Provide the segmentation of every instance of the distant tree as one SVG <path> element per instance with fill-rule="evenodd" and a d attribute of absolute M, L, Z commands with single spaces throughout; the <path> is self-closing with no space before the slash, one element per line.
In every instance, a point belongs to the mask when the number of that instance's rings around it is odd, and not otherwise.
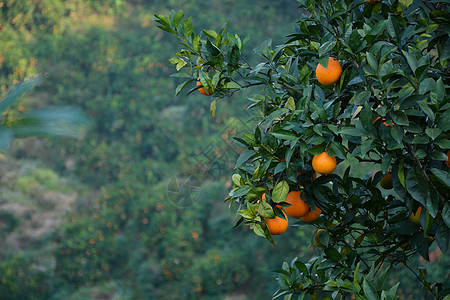
<path fill-rule="evenodd" d="M 154 15 L 160 28 L 176 36 L 183 47 L 170 61 L 178 72 L 175 76 L 186 79 L 176 89 L 175 94 L 201 92 L 211 97 L 211 116 L 215 116 L 218 101 L 249 87 L 258 87 L 258 93 L 249 98 L 248 110 L 254 110 L 253 131 L 233 139 L 246 150 L 237 160 L 229 201 L 238 205 L 239 224 L 244 224 L 274 244 L 273 233 L 281 233 L 283 228 L 272 228 L 288 221 L 301 225 L 310 224 L 318 229 L 314 241 L 321 254 L 305 263 L 295 259 L 278 270 L 280 287 L 273 298 L 292 297 L 355 299 L 396 299 L 398 284 L 390 285 L 384 280 L 393 267 L 399 265 L 415 273 L 422 289 L 428 290 L 434 299 L 443 299 L 450 291 L 448 282 L 429 282 L 425 269 L 413 270 L 410 263 L 419 255 L 428 261 L 430 249 L 436 245 L 446 254 L 449 246 L 450 224 L 449 131 L 450 127 L 449 78 L 450 46 L 448 1 L 389 0 L 381 1 L 334 0 L 330 1 L 299 0 L 299 14 L 294 33 L 288 35 L 286 44 L 273 46 L 270 39 L 254 50 L 262 62 L 254 66 L 249 65 L 241 54 L 249 39 L 227 32 L 227 24 L 218 31 L 203 29 L 199 34 L 195 33 L 190 17 L 184 18 L 183 9 L 168 16 Z M 365 177 L 353 175 L 368 163 L 372 169 Z M 352 162 L 343 172 L 334 172 L 336 164 Z M 296 216 L 287 218 L 284 212 Z"/>

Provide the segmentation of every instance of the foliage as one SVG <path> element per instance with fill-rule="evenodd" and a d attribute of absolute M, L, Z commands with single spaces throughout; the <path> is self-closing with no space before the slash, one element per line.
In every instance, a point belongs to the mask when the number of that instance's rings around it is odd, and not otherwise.
<path fill-rule="evenodd" d="M 176 95 L 185 89 L 189 95 L 197 90 L 196 81 L 200 80 L 202 87 L 214 92 L 210 110 L 214 117 L 218 101 L 240 90 L 253 86 L 261 86 L 260 93 L 249 98 L 248 108 L 254 111 L 253 130 L 234 139 L 246 150 L 237 160 L 233 177 L 234 185 L 227 200 L 237 204 L 241 223 L 247 224 L 256 233 L 275 243 L 263 219 L 282 215 L 281 208 L 275 206 L 283 203 L 289 190 L 300 190 L 308 206 L 322 208 L 322 216 L 312 225 L 325 230 L 320 239 L 324 246 L 320 256 L 306 264 L 296 261 L 284 267 L 280 277 L 281 288 L 274 296 L 292 295 L 316 297 L 318 293 L 344 298 L 351 294 L 358 299 L 394 299 L 397 287 L 385 288 L 383 282 L 391 267 L 400 264 L 407 267 L 418 254 L 428 261 L 430 247 L 436 243 L 445 254 L 449 245 L 449 198 L 450 186 L 446 153 L 449 148 L 448 74 L 449 58 L 448 5 L 441 1 L 380 1 L 372 3 L 350 0 L 328 1 L 298 0 L 301 15 L 296 24 L 296 32 L 289 35 L 287 43 L 274 47 L 269 39 L 254 51 L 263 61 L 253 67 L 242 58 L 242 50 L 248 40 L 227 32 L 227 24 L 217 31 L 203 29 L 201 33 L 195 33 L 190 17 L 185 19 L 182 9 L 169 15 L 154 15 L 160 28 L 176 36 L 183 48 L 169 61 L 178 69 L 177 77 L 186 78 L 176 89 Z M 376 167 L 375 172 L 362 178 L 353 177 L 350 166 L 344 172 L 320 176 L 314 182 L 308 181 L 302 186 L 298 182 L 312 177 L 311 158 L 325 151 L 337 158 L 339 162 L 354 158 L 361 162 L 372 162 Z M 316 81 L 313 71 L 318 63 L 326 67 L 329 57 L 335 57 L 342 65 L 342 76 L 334 86 L 323 86 Z M 436 298 L 442 298 L 449 292 L 446 282 L 430 283 L 420 269 L 417 276 L 422 286 Z M 387 193 L 377 184 L 387 171 L 392 171 L 393 192 Z M 414 224 L 408 217 L 423 206 L 419 224 Z"/>
<path fill-rule="evenodd" d="M 11 259 L 1 263 L 0 266 L 0 295 L 2 295 L 2 299 L 8 300 L 25 299 L 40 299 L 48 297 L 49 289 L 50 291 L 49 280 L 50 278 L 45 270 L 39 270 L 37 266 L 38 262 L 22 255 L 17 255 Z"/>

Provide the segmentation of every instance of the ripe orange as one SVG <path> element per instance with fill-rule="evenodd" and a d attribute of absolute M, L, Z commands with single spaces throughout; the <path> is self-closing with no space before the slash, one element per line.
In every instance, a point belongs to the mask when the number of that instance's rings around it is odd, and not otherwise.
<path fill-rule="evenodd" d="M 410 217 L 410 218 L 412 222 L 417 224 L 420 225 L 420 219 L 421 215 L 422 207 L 419 207 L 416 212 L 411 214 Z"/>
<path fill-rule="evenodd" d="M 308 211 L 309 207 L 307 203 L 301 199 L 301 191 L 290 191 L 288 195 L 285 202 L 286 202 L 292 205 L 288 207 L 284 207 L 285 212 L 291 217 L 296 218 L 306 215 Z"/>
<path fill-rule="evenodd" d="M 198 89 L 199 92 L 204 95 L 208 96 L 212 95 L 212 91 L 211 93 L 210 91 L 206 89 L 206 92 L 202 87 Z M 197 86 L 200 86 L 201 84 L 200 80 L 197 80 Z"/>
<path fill-rule="evenodd" d="M 322 212 L 322 210 L 318 207 L 316 205 L 316 211 L 314 211 L 310 206 L 308 213 L 300 218 L 303 221 L 308 222 L 312 222 L 319 218 L 319 217 Z"/>
<path fill-rule="evenodd" d="M 288 222 L 286 214 L 283 212 L 285 219 L 278 217 L 276 217 L 272 219 L 266 219 L 265 217 L 265 222 L 267 225 L 269 230 L 272 235 L 279 235 L 283 233 L 287 230 L 288 224 Z"/>
<path fill-rule="evenodd" d="M 380 186 L 385 189 L 391 189 L 393 188 L 392 177 L 392 172 L 390 171 L 384 175 L 381 179 L 380 182 Z"/>
<path fill-rule="evenodd" d="M 450 167 L 450 149 L 447 154 L 448 160 L 446 162 L 447 166 Z"/>
<path fill-rule="evenodd" d="M 322 153 L 314 156 L 312 160 L 312 164 L 313 168 L 317 173 L 324 174 L 330 174 L 335 170 L 337 165 L 336 158 L 333 156 L 328 155 L 328 153 L 324 152 Z"/>
<path fill-rule="evenodd" d="M 318 81 L 322 84 L 327 86 L 336 83 L 339 79 L 341 75 L 342 71 L 340 64 L 338 61 L 331 57 L 329 57 L 328 65 L 327 68 L 324 67 L 320 64 L 317 65 L 316 70 L 316 76 Z"/>

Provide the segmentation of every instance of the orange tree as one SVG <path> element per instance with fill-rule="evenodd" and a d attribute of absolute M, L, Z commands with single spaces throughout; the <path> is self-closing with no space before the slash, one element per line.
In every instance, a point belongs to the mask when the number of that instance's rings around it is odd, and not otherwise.
<path fill-rule="evenodd" d="M 184 48 L 169 60 L 177 68 L 176 76 L 186 79 L 176 88 L 176 95 L 185 90 L 192 93 L 201 88 L 211 94 L 211 115 L 215 117 L 217 101 L 246 88 L 257 89 L 256 95 L 249 97 L 248 109 L 255 114 L 250 122 L 254 130 L 234 139 L 245 150 L 236 161 L 232 189 L 227 200 L 238 206 L 239 224 L 248 226 L 257 234 L 276 244 L 265 220 L 285 217 L 283 210 L 291 204 L 285 202 L 289 192 L 301 190 L 301 198 L 309 207 L 306 215 L 289 219 L 290 224 L 315 226 L 319 229 L 316 241 L 321 254 L 305 263 L 295 259 L 278 270 L 281 288 L 272 297 L 324 297 L 362 299 L 396 299 L 398 284 L 386 287 L 386 277 L 393 266 L 401 266 L 415 273 L 420 286 L 438 300 L 450 293 L 448 283 L 428 282 L 425 269 L 414 270 L 410 263 L 419 256 L 429 260 L 429 248 L 437 245 L 445 254 L 449 244 L 450 208 L 449 198 L 450 184 L 447 152 L 450 147 L 449 76 L 450 41 L 448 28 L 450 17 L 447 1 L 415 1 L 409 0 L 371 1 L 337 0 L 329 1 L 299 0 L 299 17 L 295 24 L 295 32 L 287 36 L 287 43 L 275 46 L 268 40 L 254 50 L 261 62 L 253 67 L 241 54 L 248 40 L 227 32 L 227 25 L 217 31 L 205 29 L 196 34 L 190 18 L 185 18 L 182 10 L 168 15 L 154 15 L 160 28 L 176 36 Z M 373 170 L 361 178 L 353 175 L 354 168 L 359 168 L 365 163 L 371 163 Z M 335 165 L 348 160 L 357 161 L 343 171 L 334 171 Z M 383 181 L 383 189 L 378 183 L 387 174 Z"/>

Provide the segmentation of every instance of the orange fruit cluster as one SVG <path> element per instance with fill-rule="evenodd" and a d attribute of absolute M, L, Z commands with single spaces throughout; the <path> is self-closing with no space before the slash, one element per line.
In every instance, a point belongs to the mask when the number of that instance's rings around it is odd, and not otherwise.
<path fill-rule="evenodd" d="M 319 218 L 321 214 L 322 210 L 316 206 L 315 211 L 304 201 L 300 197 L 302 191 L 292 191 L 289 192 L 285 202 L 291 204 L 290 206 L 284 208 L 284 213 L 285 219 L 277 217 L 270 219 L 265 218 L 265 222 L 269 230 L 272 235 L 279 235 L 283 233 L 287 230 L 288 224 L 288 220 L 286 214 L 294 218 L 299 218 L 306 222 L 312 222 Z M 265 195 L 262 196 L 265 197 Z"/>

